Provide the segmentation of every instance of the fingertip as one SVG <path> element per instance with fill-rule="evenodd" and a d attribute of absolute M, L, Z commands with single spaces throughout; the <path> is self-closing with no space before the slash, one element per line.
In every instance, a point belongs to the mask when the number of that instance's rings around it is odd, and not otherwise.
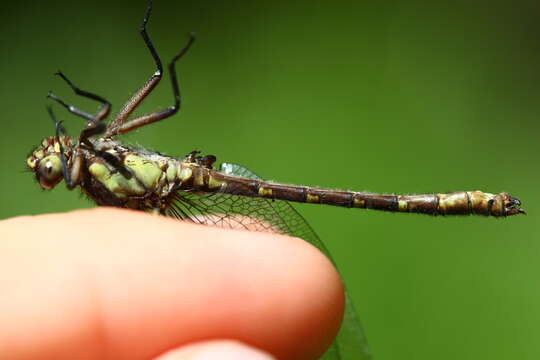
<path fill-rule="evenodd" d="M 168 352 L 154 359 L 155 360 L 275 360 L 275 358 L 269 354 L 260 350 L 237 341 L 229 340 L 213 340 L 189 344 Z"/>
<path fill-rule="evenodd" d="M 138 212 L 105 208 L 14 219 L 1 224 L 1 231 L 11 229 L 0 254 L 0 288 L 11 287 L 32 305 L 34 293 L 49 294 L 48 301 L 40 300 L 41 307 L 30 306 L 43 321 L 35 322 L 30 320 L 25 331 L 19 316 L 29 311 L 13 296 L 6 298 L 14 309 L 0 328 L 13 338 L 19 335 L 21 348 L 39 350 L 39 346 L 29 347 L 26 335 L 30 325 L 44 342 L 69 340 L 72 345 L 75 333 L 78 342 L 86 344 L 85 352 L 105 346 L 114 358 L 148 358 L 179 345 L 209 339 L 236 339 L 270 352 L 281 359 L 315 358 L 325 350 L 339 329 L 344 305 L 343 287 L 337 272 L 325 256 L 305 241 L 282 235 L 207 227 Z M 58 346 L 50 358 L 60 359 Z M 105 336 L 95 336 L 104 330 Z"/>

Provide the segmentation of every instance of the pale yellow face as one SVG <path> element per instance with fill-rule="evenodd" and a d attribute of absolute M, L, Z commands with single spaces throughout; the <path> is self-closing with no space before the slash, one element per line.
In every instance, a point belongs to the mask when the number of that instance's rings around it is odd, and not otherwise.
<path fill-rule="evenodd" d="M 54 137 L 48 137 L 43 140 L 40 146 L 33 151 L 26 161 L 27 166 L 34 172 L 39 183 L 42 188 L 47 190 L 51 189 L 59 183 L 63 178 L 63 172 L 60 154 L 60 145 Z M 63 146 L 70 145 L 69 137 L 64 139 L 60 139 L 63 141 Z"/>

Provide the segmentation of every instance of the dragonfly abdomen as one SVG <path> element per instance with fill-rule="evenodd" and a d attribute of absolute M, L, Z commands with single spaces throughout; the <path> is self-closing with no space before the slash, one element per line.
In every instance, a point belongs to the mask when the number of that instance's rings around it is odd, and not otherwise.
<path fill-rule="evenodd" d="M 221 192 L 235 195 L 266 198 L 293 202 L 325 204 L 350 208 L 361 208 L 395 212 L 418 213 L 433 215 L 480 215 L 501 217 L 524 213 L 519 207 L 520 201 L 507 193 L 492 194 L 479 191 L 468 191 L 434 194 L 404 195 L 392 195 L 316 188 L 307 186 L 289 185 L 227 175 L 213 170 L 205 169 L 197 169 L 195 172 L 200 180 L 194 182 L 196 190 L 211 192 Z"/>
<path fill-rule="evenodd" d="M 432 194 L 410 195 L 396 195 L 399 212 L 423 213 L 434 215 L 479 215 L 501 217 L 523 213 L 525 212 L 515 206 L 520 205 L 520 201 L 507 193 L 492 194 L 479 191 L 462 191 L 458 192 Z"/>

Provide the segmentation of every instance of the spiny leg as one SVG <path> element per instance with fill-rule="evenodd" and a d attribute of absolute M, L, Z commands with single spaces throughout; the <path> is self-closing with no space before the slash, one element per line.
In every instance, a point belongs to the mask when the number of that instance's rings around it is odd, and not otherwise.
<path fill-rule="evenodd" d="M 63 100 L 54 94 L 50 91 L 49 91 L 47 95 L 47 98 L 49 98 L 55 101 L 60 104 L 64 107 L 71 113 L 85 119 L 89 122 L 94 122 L 98 120 L 95 116 L 87 113 L 81 110 L 80 110 L 73 106 L 68 104 Z"/>
<path fill-rule="evenodd" d="M 120 164 L 120 160 L 113 155 L 105 152 L 96 151 L 93 145 L 88 139 L 92 136 L 101 134 L 106 130 L 106 125 L 102 120 L 109 112 L 111 106 L 109 102 L 102 97 L 78 88 L 62 73 L 59 72 L 54 75 L 59 75 L 62 79 L 66 81 L 76 94 L 85 97 L 99 101 L 102 105 L 95 115 L 91 115 L 79 110 L 76 108 L 67 104 L 61 99 L 51 93 L 47 96 L 56 101 L 68 109 L 69 111 L 86 119 L 87 121 L 86 127 L 82 130 L 79 136 L 79 142 L 85 143 L 90 151 L 99 156 L 113 167 L 123 174 L 126 178 L 131 178 L 131 174 Z M 64 177 L 69 188 L 73 188 L 78 183 L 79 175 L 81 170 L 82 158 L 78 149 L 76 147 L 72 171 L 72 176 L 64 171 Z M 55 124 L 57 124 L 57 138 L 60 134 L 64 135 L 65 131 L 59 122 L 55 120 Z M 61 157 L 64 156 L 61 150 Z M 50 115 L 52 116 L 54 120 L 54 115 Z M 49 112 L 52 114 L 52 110 Z"/>
<path fill-rule="evenodd" d="M 68 104 L 50 91 L 46 97 L 50 98 L 54 100 L 66 108 L 70 112 L 76 115 L 85 119 L 90 122 L 97 123 L 101 120 L 108 115 L 111 106 L 109 102 L 100 96 L 80 89 L 73 84 L 62 72 L 58 72 L 54 74 L 61 77 L 72 89 L 76 94 L 85 97 L 95 100 L 101 103 L 101 107 L 96 114 L 92 115 L 80 110 L 73 106 Z"/>
<path fill-rule="evenodd" d="M 92 116 L 100 120 L 104 119 L 109 113 L 111 108 L 110 102 L 100 96 L 81 89 L 76 86 L 60 71 L 54 74 L 60 76 L 71 88 L 77 95 L 91 99 L 99 102 L 101 105 L 99 110 Z"/>
<path fill-rule="evenodd" d="M 87 120 L 86 126 L 81 132 L 79 136 L 79 141 L 85 143 L 92 148 L 92 144 L 88 140 L 88 138 L 95 135 L 101 134 L 106 130 L 106 125 L 101 119 L 80 110 L 66 103 L 60 98 L 50 92 L 49 92 L 47 97 L 54 100 L 66 108 L 70 112 L 74 114 Z"/>
<path fill-rule="evenodd" d="M 191 33 L 188 42 L 180 52 L 173 58 L 168 67 L 170 73 L 172 89 L 175 101 L 174 105 L 163 110 L 143 115 L 130 120 L 117 128 L 111 133 L 107 132 L 107 135 L 113 135 L 126 133 L 137 128 L 153 123 L 171 116 L 177 112 L 178 112 L 181 106 L 181 97 L 175 67 L 175 63 L 184 56 L 194 42 L 195 38 L 193 33 Z"/>
<path fill-rule="evenodd" d="M 151 14 L 152 6 L 152 0 L 148 0 L 147 9 L 140 28 L 140 33 L 144 42 L 153 58 L 157 69 L 141 88 L 140 87 L 123 106 L 113 121 L 109 125 L 107 129 L 106 136 L 112 136 L 118 133 L 117 129 L 126 121 L 131 114 L 151 92 L 160 81 L 163 73 L 163 69 L 161 60 L 150 39 L 146 30 L 147 23 Z"/>
<path fill-rule="evenodd" d="M 86 126 L 81 132 L 79 136 L 79 141 L 83 142 L 92 147 L 91 143 L 88 140 L 89 137 L 103 133 L 107 127 L 102 120 L 110 111 L 110 103 L 102 97 L 80 89 L 73 84 L 63 73 L 59 72 L 54 74 L 61 77 L 65 81 L 66 81 L 76 94 L 85 97 L 99 101 L 102 105 L 96 114 L 92 115 L 80 110 L 73 106 L 68 104 L 60 98 L 51 92 L 48 93 L 47 97 L 54 100 L 66 108 L 69 112 L 87 120 Z"/>

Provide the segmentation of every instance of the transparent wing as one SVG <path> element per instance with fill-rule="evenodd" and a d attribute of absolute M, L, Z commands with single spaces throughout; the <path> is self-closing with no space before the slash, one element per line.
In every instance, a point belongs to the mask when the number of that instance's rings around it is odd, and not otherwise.
<path fill-rule="evenodd" d="M 288 203 L 284 201 L 256 198 L 217 193 L 204 193 L 178 192 L 169 210 L 167 215 L 202 224 L 231 228 L 242 228 L 255 231 L 279 233 L 302 238 L 316 247 L 328 257 L 335 264 L 330 254 L 320 239 L 299 213 Z M 337 338 L 321 359 L 327 360 L 362 360 L 371 358 L 364 334 L 350 297 L 346 292 L 346 305 L 343 323 Z M 241 165 L 223 163 L 220 169 L 223 173 L 255 179 L 261 178 Z"/>

